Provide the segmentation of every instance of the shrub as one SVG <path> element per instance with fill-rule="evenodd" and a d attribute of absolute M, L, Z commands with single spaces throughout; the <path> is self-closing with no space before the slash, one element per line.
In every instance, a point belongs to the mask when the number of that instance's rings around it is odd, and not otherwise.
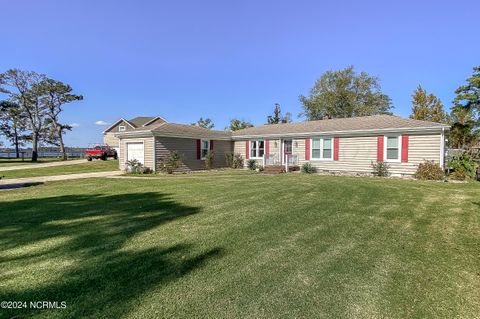
<path fill-rule="evenodd" d="M 204 164 L 206 169 L 209 170 L 213 168 L 214 166 L 214 152 L 209 150 L 205 156 Z"/>
<path fill-rule="evenodd" d="M 415 178 L 425 180 L 443 180 L 445 176 L 445 175 L 441 167 L 433 161 L 426 161 L 423 163 L 419 164 L 415 174 L 414 175 Z"/>
<path fill-rule="evenodd" d="M 257 162 L 255 160 L 251 159 L 247 161 L 247 166 L 249 170 L 256 170 L 257 166 Z"/>
<path fill-rule="evenodd" d="M 314 167 L 311 163 L 307 162 L 302 165 L 302 170 L 301 168 L 302 173 L 310 174 L 318 172 L 317 171 L 316 167 Z"/>
<path fill-rule="evenodd" d="M 234 153 L 233 164 L 232 168 L 243 168 L 244 166 L 244 160 L 241 154 L 237 153 L 235 155 Z"/>
<path fill-rule="evenodd" d="M 244 164 L 244 161 L 242 155 L 238 153 L 226 153 L 225 156 L 225 158 L 227 166 L 235 169 L 238 168 L 243 168 Z"/>
<path fill-rule="evenodd" d="M 229 167 L 234 168 L 234 164 L 233 166 L 234 160 L 234 153 L 225 153 L 225 160 L 227 167 Z"/>
<path fill-rule="evenodd" d="M 143 164 L 137 160 L 135 159 L 134 159 L 126 162 L 125 170 L 127 173 L 138 174 L 148 174 L 153 173 L 153 170 L 147 167 L 143 166 Z"/>
<path fill-rule="evenodd" d="M 388 163 L 382 161 L 378 161 L 376 162 L 372 162 L 371 164 L 373 171 L 373 175 L 375 176 L 386 177 L 390 175 L 389 171 L 390 167 Z"/>
<path fill-rule="evenodd" d="M 454 171 L 449 175 L 452 179 L 463 180 L 471 179 L 475 179 L 477 174 L 478 164 L 472 160 L 470 156 L 466 152 L 452 158 L 448 163 L 448 167 Z"/>
<path fill-rule="evenodd" d="M 162 158 L 160 167 L 161 171 L 171 174 L 182 165 L 183 161 L 182 160 L 182 156 L 176 151 L 171 151 L 167 157 L 163 158 Z"/>

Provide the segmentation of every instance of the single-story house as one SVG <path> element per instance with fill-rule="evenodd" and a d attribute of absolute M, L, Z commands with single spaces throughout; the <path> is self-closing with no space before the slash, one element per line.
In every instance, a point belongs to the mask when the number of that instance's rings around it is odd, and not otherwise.
<path fill-rule="evenodd" d="M 146 166 L 158 171 L 162 158 L 170 151 L 176 150 L 183 155 L 184 164 L 180 170 L 198 170 L 204 168 L 203 157 L 210 149 L 215 153 L 215 167 L 226 167 L 225 153 L 239 153 L 246 161 L 252 159 L 265 166 L 274 165 L 285 165 L 300 166 L 308 161 L 319 170 L 360 173 L 368 173 L 372 171 L 371 162 L 384 161 L 389 163 L 391 173 L 395 175 L 413 175 L 419 164 L 427 160 L 436 162 L 444 168 L 445 148 L 445 132 L 449 129 L 448 125 L 431 122 L 408 119 L 390 115 L 375 115 L 371 116 L 256 126 L 232 132 L 211 130 L 189 125 L 168 123 L 163 119 L 121 130 L 114 127 L 107 129 L 105 133 L 114 132 L 114 137 L 118 139 L 120 166 L 123 170 L 126 160 L 137 158 Z M 118 120 L 117 127 L 126 120 Z"/>

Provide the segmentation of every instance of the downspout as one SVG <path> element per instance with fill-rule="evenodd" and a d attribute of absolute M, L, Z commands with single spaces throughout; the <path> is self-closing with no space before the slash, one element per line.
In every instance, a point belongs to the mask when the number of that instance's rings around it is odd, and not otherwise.
<path fill-rule="evenodd" d="M 446 128 L 442 127 L 440 151 L 440 166 L 444 171 L 445 169 L 445 132 L 444 134 L 445 129 Z"/>

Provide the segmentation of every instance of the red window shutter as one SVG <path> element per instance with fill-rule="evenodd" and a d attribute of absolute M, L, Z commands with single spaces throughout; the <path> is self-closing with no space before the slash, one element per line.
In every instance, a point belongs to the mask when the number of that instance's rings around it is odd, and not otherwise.
<path fill-rule="evenodd" d="M 334 137 L 334 153 L 333 157 L 334 161 L 338 161 L 339 159 L 339 137 Z"/>
<path fill-rule="evenodd" d="M 200 160 L 201 158 L 201 141 L 202 140 L 198 139 L 197 138 L 196 143 L 197 159 Z"/>
<path fill-rule="evenodd" d="M 408 162 L 408 156 L 409 140 L 409 136 L 407 135 L 402 135 L 402 143 L 401 158 L 401 162 L 405 163 Z"/>
<path fill-rule="evenodd" d="M 248 161 L 249 157 L 249 142 L 248 140 L 244 143 L 246 143 L 246 158 Z"/>
<path fill-rule="evenodd" d="M 213 151 L 213 144 L 214 146 L 213 142 L 215 141 L 211 140 L 210 141 L 210 146 L 209 146 L 211 151 L 212 149 Z"/>
<path fill-rule="evenodd" d="M 377 139 L 377 161 L 384 161 L 384 136 L 378 136 Z"/>
<path fill-rule="evenodd" d="M 265 158 L 268 158 L 269 150 L 269 140 L 265 140 L 264 142 L 265 146 Z"/>
<path fill-rule="evenodd" d="M 310 138 L 306 138 L 308 139 L 305 139 L 305 160 L 310 160 Z"/>

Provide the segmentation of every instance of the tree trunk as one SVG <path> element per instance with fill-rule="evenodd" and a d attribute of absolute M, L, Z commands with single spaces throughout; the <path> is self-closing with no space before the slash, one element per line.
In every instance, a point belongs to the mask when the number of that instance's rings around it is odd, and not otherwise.
<path fill-rule="evenodd" d="M 58 126 L 57 131 L 58 135 L 58 139 L 60 150 L 62 160 L 67 160 L 67 155 L 65 149 L 65 148 L 63 140 L 62 131 L 62 127 L 60 126 Z"/>
<path fill-rule="evenodd" d="M 20 156 L 19 151 L 19 146 L 18 133 L 16 127 L 14 129 L 14 140 L 16 156 L 17 160 Z"/>
<path fill-rule="evenodd" d="M 32 159 L 31 157 L 32 162 L 36 162 L 38 159 L 38 133 L 32 133 Z"/>

